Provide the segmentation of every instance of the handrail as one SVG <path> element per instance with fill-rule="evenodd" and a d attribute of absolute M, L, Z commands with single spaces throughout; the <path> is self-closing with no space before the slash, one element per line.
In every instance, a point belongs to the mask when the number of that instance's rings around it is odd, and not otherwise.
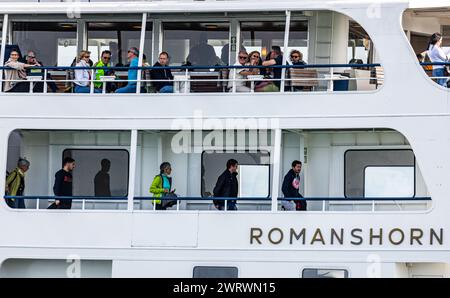
<path fill-rule="evenodd" d="M 125 70 L 123 71 L 132 70 L 150 70 L 154 69 L 156 70 L 160 69 L 173 70 L 193 70 L 228 69 L 240 69 L 257 68 L 261 69 L 272 68 L 298 68 L 302 69 L 309 68 L 365 68 L 378 67 L 382 65 L 377 63 L 373 63 L 371 64 L 316 64 L 294 65 L 273 65 L 269 66 L 255 65 L 256 66 L 249 65 L 239 66 L 235 65 L 231 65 L 191 66 L 147 66 L 135 67 L 117 66 L 105 67 L 107 66 L 99 67 L 92 67 L 70 66 L 34 66 L 28 69 L 56 70 Z M 1 66 L 0 70 L 11 70 L 14 69 L 7 66 Z"/>
<path fill-rule="evenodd" d="M 374 198 L 366 197 L 302 197 L 290 198 L 280 197 L 277 201 L 351 201 L 432 201 L 431 197 L 372 197 Z M 151 200 L 160 200 L 197 201 L 215 200 L 219 201 L 269 201 L 273 200 L 269 197 L 238 198 L 208 197 L 163 197 L 159 198 L 155 197 L 134 197 L 134 200 L 140 201 Z M 4 196 L 4 199 L 37 199 L 60 200 L 68 199 L 75 200 L 122 200 L 126 201 L 129 197 L 106 197 L 84 196 Z"/>

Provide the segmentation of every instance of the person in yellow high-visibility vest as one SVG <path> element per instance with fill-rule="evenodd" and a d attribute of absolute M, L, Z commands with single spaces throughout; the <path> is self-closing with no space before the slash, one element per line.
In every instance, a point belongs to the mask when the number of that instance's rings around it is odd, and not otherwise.
<path fill-rule="evenodd" d="M 102 76 L 112 76 L 114 75 L 114 71 L 110 69 L 97 69 L 95 73 L 95 79 L 96 81 L 94 85 L 96 89 L 102 89 L 104 84 L 103 82 L 99 82 Z M 111 67 L 111 52 L 108 50 L 106 50 L 102 52 L 101 56 L 101 60 L 97 62 L 94 66 L 95 67 Z M 116 89 L 114 88 L 109 88 L 115 84 L 109 83 L 107 85 L 107 91 L 115 91 L 110 89 Z"/>

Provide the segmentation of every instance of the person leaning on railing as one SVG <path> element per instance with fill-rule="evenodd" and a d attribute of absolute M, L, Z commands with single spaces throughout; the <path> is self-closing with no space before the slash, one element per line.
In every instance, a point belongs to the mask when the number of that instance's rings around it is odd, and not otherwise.
<path fill-rule="evenodd" d="M 89 63 L 90 59 L 90 52 L 84 50 L 80 52 L 76 66 L 84 69 L 75 69 L 75 93 L 90 93 L 91 91 L 90 85 L 92 80 L 92 71 L 89 69 L 90 65 Z M 100 93 L 103 92 L 99 89 L 94 88 L 94 93 Z"/>
<path fill-rule="evenodd" d="M 428 49 L 428 55 L 432 63 L 441 63 L 448 62 L 448 53 L 445 53 L 441 46 L 443 39 L 441 33 L 434 33 L 431 37 L 429 42 Z M 433 69 L 432 76 L 440 86 L 441 85 L 445 87 L 447 86 L 447 80 L 446 76 L 448 75 L 445 70 L 445 65 L 433 65 Z"/>
<path fill-rule="evenodd" d="M 25 69 L 33 67 L 38 65 L 36 64 L 29 64 L 23 63 L 18 61 L 20 56 L 19 52 L 16 50 L 12 50 L 10 54 L 10 58 L 5 64 L 5 66 L 11 68 L 4 71 L 4 92 L 29 92 L 30 83 L 21 81 L 26 80 L 27 75 Z"/>

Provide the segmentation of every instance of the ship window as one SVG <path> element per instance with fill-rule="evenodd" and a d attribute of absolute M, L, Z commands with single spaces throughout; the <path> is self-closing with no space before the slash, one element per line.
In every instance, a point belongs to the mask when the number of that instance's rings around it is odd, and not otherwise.
<path fill-rule="evenodd" d="M 127 150 L 119 149 L 66 149 L 63 153 L 63 159 L 66 157 L 72 157 L 76 162 L 76 166 L 73 172 L 73 196 L 123 197 L 127 196 L 128 192 L 129 154 Z"/>
<path fill-rule="evenodd" d="M 163 51 L 168 52 L 171 57 L 171 65 L 178 65 L 186 64 L 208 66 L 227 64 L 229 53 L 229 23 L 223 23 L 211 22 L 206 23 L 200 22 L 189 23 L 181 22 L 171 22 L 169 23 L 163 23 Z"/>
<path fill-rule="evenodd" d="M 112 51 L 111 63 L 115 66 L 123 66 L 128 64 L 127 57 L 127 51 L 132 47 L 140 48 L 140 42 L 141 30 L 142 22 L 119 22 L 115 23 L 103 22 L 90 22 L 88 25 L 88 48 L 91 53 L 91 58 L 94 62 L 98 61 L 102 51 L 107 50 Z M 147 22 L 147 33 L 145 39 L 144 52 L 148 54 L 147 60 L 151 57 L 152 51 L 152 24 Z"/>
<path fill-rule="evenodd" d="M 347 270 L 343 269 L 313 269 L 307 268 L 309 269 L 304 269 L 302 272 L 302 278 L 348 278 L 349 275 Z"/>
<path fill-rule="evenodd" d="M 373 62 L 374 58 L 374 52 L 373 45 L 369 36 L 362 26 L 354 21 L 349 21 L 349 37 L 347 55 L 347 60 L 349 63 L 353 63 L 368 64 Z"/>
<path fill-rule="evenodd" d="M 226 168 L 226 164 L 229 159 L 236 159 L 239 164 L 238 170 L 239 190 L 238 197 L 257 198 L 264 198 L 269 197 L 270 191 L 270 154 L 266 151 L 237 153 L 209 152 L 204 151 L 202 155 L 202 196 L 207 197 L 213 194 L 213 190 L 218 178 Z"/>
<path fill-rule="evenodd" d="M 345 154 L 345 178 L 345 197 L 415 197 L 415 159 L 413 151 L 408 149 L 394 149 L 392 150 L 348 150 Z"/>
<path fill-rule="evenodd" d="M 238 268 L 236 267 L 223 267 L 201 266 L 196 266 L 193 270 L 193 278 L 238 278 Z"/>
<path fill-rule="evenodd" d="M 42 62 L 45 66 L 70 66 L 73 60 L 77 55 L 77 23 L 73 22 L 12 22 L 13 44 L 18 45 L 24 57 L 28 51 L 34 51 L 38 60 Z"/>
<path fill-rule="evenodd" d="M 253 21 L 251 22 L 241 22 L 241 28 L 242 44 L 247 52 L 256 51 L 260 52 L 264 60 L 271 50 L 271 46 L 280 46 L 282 49 L 284 45 L 285 22 L 281 21 L 277 22 L 260 22 Z M 308 21 L 291 21 L 290 28 L 289 47 L 288 52 L 294 49 L 300 50 L 303 54 L 304 60 L 308 59 Z"/>

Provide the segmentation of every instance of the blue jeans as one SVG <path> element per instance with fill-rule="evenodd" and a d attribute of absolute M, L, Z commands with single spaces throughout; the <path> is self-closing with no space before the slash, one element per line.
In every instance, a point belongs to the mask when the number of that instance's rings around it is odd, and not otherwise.
<path fill-rule="evenodd" d="M 439 68 L 437 69 L 433 69 L 432 74 L 433 77 L 444 77 L 445 75 L 445 73 L 444 68 Z M 447 78 L 439 78 L 435 79 L 438 84 L 442 86 L 447 87 Z"/>
<path fill-rule="evenodd" d="M 137 85 L 135 84 L 128 84 L 124 87 L 120 88 L 116 90 L 116 93 L 136 93 L 137 87 Z"/>
<path fill-rule="evenodd" d="M 75 93 L 90 93 L 90 87 L 88 86 L 83 86 L 75 85 Z M 102 90 L 100 89 L 95 89 L 94 87 L 94 93 L 102 93 Z"/>
<path fill-rule="evenodd" d="M 159 93 L 173 93 L 174 91 L 173 86 L 168 85 L 163 87 L 159 90 Z"/>

